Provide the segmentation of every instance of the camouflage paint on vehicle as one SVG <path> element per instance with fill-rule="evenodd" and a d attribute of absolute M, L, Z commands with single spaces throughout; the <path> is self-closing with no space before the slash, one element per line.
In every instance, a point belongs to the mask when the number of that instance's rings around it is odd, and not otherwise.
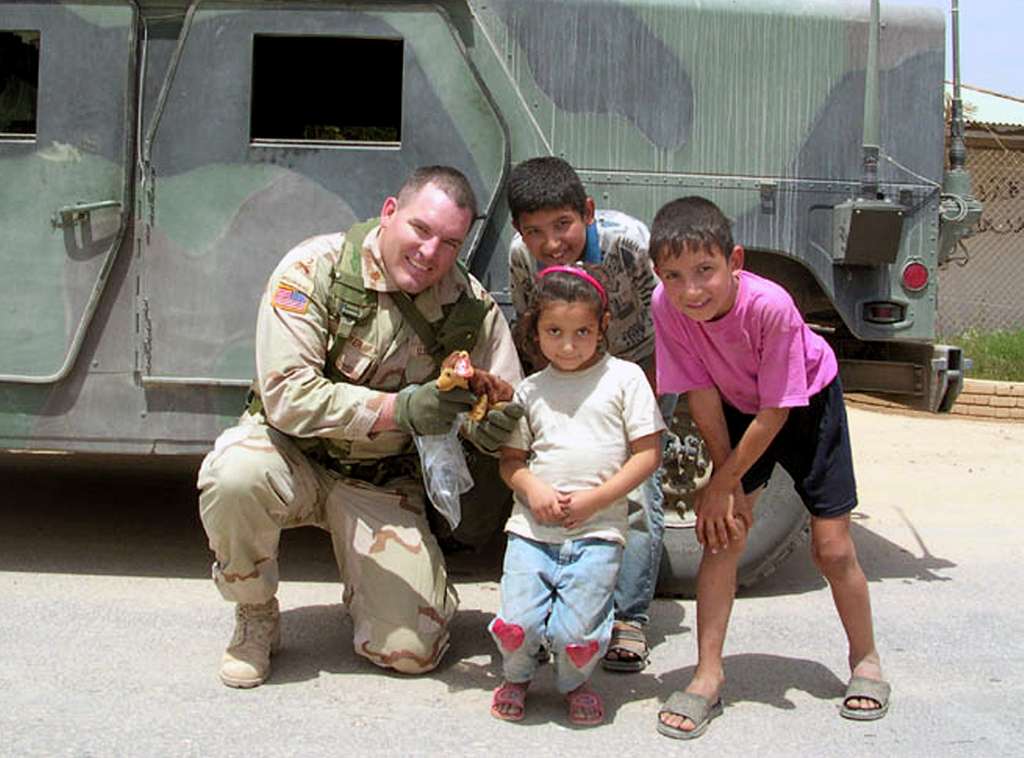
<path fill-rule="evenodd" d="M 941 13 L 883 1 L 880 48 L 881 196 L 906 208 L 894 261 L 870 267 L 837 262 L 834 207 L 859 193 L 869 3 L 732 0 L 621 1 L 505 0 L 427 3 L 106 1 L 73 3 L 0 1 L 0 30 L 38 30 L 41 41 L 37 134 L 32 139 L 0 137 L 0 263 L 9 274 L 0 286 L 0 447 L 135 453 L 200 453 L 236 418 L 252 372 L 256 302 L 274 264 L 297 242 L 374 215 L 411 169 L 425 163 L 451 163 L 467 173 L 486 211 L 464 253 L 476 275 L 507 304 L 509 221 L 502 194 L 509 165 L 537 154 L 559 154 L 576 166 L 599 207 L 618 209 L 649 221 L 661 203 L 683 194 L 707 194 L 735 219 L 736 238 L 750 249 L 750 266 L 785 282 L 806 312 L 876 360 L 880 344 L 932 350 L 943 159 L 942 95 L 944 30 Z M 251 140 L 253 35 L 321 36 L 402 41 L 401 140 L 391 144 L 333 144 Z M 356 78 L 378 75 L 371 64 L 363 70 L 311 71 L 326 98 L 346 99 Z M 890 326 L 865 322 L 865 301 L 900 302 L 906 317 Z M 933 275 L 926 289 L 913 294 L 900 287 L 900 271 L 908 261 L 921 261 Z M 74 205 L 115 203 L 76 211 Z"/>

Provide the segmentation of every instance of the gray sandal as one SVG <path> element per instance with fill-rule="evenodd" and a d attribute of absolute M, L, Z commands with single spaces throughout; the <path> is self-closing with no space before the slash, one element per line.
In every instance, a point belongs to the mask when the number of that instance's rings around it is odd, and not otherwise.
<path fill-rule="evenodd" d="M 681 692 L 676 692 L 668 700 L 660 710 L 657 725 L 658 732 L 670 738 L 687 740 L 697 738 L 703 735 L 712 719 L 723 713 L 723 706 L 721 698 L 712 703 L 709 699 L 695 693 Z M 690 719 L 695 725 L 694 729 L 689 731 L 666 724 L 661 719 L 661 715 L 666 713 Z"/>
<path fill-rule="evenodd" d="M 863 721 L 877 720 L 885 716 L 888 710 L 891 698 L 891 686 L 886 682 L 858 676 L 853 676 L 848 684 L 840 711 L 840 715 L 848 719 Z M 870 699 L 879 704 L 879 708 L 851 708 L 847 706 L 849 700 L 859 698 Z"/>

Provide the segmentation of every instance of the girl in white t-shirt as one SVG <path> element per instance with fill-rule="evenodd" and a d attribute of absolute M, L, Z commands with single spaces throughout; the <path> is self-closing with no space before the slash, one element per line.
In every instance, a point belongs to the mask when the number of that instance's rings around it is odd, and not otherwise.
<path fill-rule="evenodd" d="M 583 725 L 599 724 L 605 715 L 601 698 L 588 684 L 592 671 L 607 649 L 613 621 L 613 593 L 621 560 L 627 524 L 626 495 L 652 474 L 660 464 L 663 420 L 648 380 L 638 365 L 607 355 L 601 347 L 609 319 L 606 291 L 593 273 L 576 266 L 552 266 L 539 273 L 533 301 L 519 323 L 548 365 L 519 384 L 515 399 L 526 411 L 502 452 L 499 471 L 516 496 L 514 508 L 505 528 L 508 538 L 501 584 L 501 610 L 488 627 L 502 654 L 504 681 L 494 692 L 490 712 L 498 719 L 517 721 L 524 716 L 526 692 L 538 663 L 537 654 L 542 645 L 552 651 L 558 690 L 566 695 L 570 722 Z"/>

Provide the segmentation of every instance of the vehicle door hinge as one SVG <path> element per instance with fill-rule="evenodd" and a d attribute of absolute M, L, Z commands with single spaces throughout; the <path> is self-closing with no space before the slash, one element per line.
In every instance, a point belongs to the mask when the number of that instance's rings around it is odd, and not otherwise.
<path fill-rule="evenodd" d="M 136 327 L 139 337 L 141 354 L 137 352 L 137 370 L 144 375 L 151 375 L 152 363 L 152 325 L 149 310 L 149 303 L 147 298 L 139 298 L 139 304 L 140 308 L 136 315 Z"/>

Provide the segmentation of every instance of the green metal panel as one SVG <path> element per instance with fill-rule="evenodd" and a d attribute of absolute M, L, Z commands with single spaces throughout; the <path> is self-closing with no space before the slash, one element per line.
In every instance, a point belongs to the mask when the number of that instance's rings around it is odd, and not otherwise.
<path fill-rule="evenodd" d="M 796 3 L 777 0 L 608 0 L 491 0 L 470 3 L 475 21 L 473 56 L 507 112 L 514 162 L 542 152 L 562 155 L 576 167 L 599 206 L 618 208 L 649 221 L 664 201 L 687 194 L 704 194 L 720 204 L 735 221 L 737 239 L 753 251 L 797 260 L 820 286 L 846 324 L 860 339 L 933 339 L 935 313 L 923 302 L 934 290 L 908 295 L 899 287 L 899 272 L 907 260 L 918 259 L 935 269 L 937 240 L 916 231 L 933 223 L 942 173 L 942 18 L 937 12 L 883 1 L 879 52 L 881 133 L 880 190 L 892 201 L 907 193 L 910 206 L 895 264 L 859 269 L 834 265 L 832 208 L 860 193 L 870 4 L 824 0 Z M 912 321 L 886 327 L 861 319 L 862 302 L 889 296 L 916 304 Z"/>
<path fill-rule="evenodd" d="M 547 148 L 582 167 L 728 175 L 780 176 L 794 175 L 791 159 L 838 80 L 848 71 L 851 40 L 849 20 L 837 14 L 832 3 L 713 2 L 567 2 L 551 4 L 529 1 L 474 4 L 527 107 Z M 628 100 L 649 103 L 649 114 L 629 113 L 615 106 Z M 605 91 L 603 99 L 579 95 L 594 86 Z M 594 51 L 585 62 L 578 58 L 581 50 Z M 637 75 L 647 66 L 649 76 Z"/>
<path fill-rule="evenodd" d="M 934 333 L 935 284 L 913 294 L 902 289 L 898 273 L 911 260 L 935 270 L 940 230 L 942 167 L 942 13 L 882 0 L 879 54 L 879 192 L 907 209 L 893 262 L 849 266 L 835 243 L 837 210 L 860 193 L 869 3 L 846 0 L 447 0 L 437 3 L 312 0 L 140 0 L 141 20 L 134 17 L 130 0 L 0 2 L 0 29 L 40 30 L 43 36 L 38 137 L 0 142 L 0 446 L 119 452 L 201 452 L 235 416 L 252 373 L 256 303 L 270 270 L 295 242 L 374 214 L 414 166 L 446 162 L 466 171 L 485 207 L 466 252 L 473 271 L 505 304 L 510 228 L 502 178 L 511 164 L 534 155 L 558 153 L 574 164 L 599 207 L 619 208 L 649 222 L 661 203 L 684 194 L 706 194 L 730 214 L 751 266 L 777 276 L 829 323 L 850 326 L 853 347 L 927 345 Z M 403 51 L 401 143 L 366 146 L 251 143 L 252 43 L 256 33 L 399 40 Z M 352 84 L 379 78 L 372 65 L 310 71 L 324 98 L 351 98 Z M 865 301 L 888 300 L 905 306 L 906 320 L 896 324 L 867 324 L 860 316 Z"/>
<path fill-rule="evenodd" d="M 103 290 L 123 227 L 122 209 L 127 201 L 124 151 L 130 136 L 128 89 L 131 83 L 134 11 L 127 2 L 106 2 L 84 6 L 43 3 L 1 3 L 0 30 L 37 30 L 40 34 L 39 82 L 36 134 L 28 139 L 0 139 L 0 265 L 5 274 L 0 280 L 0 373 L 5 381 L 56 382 L 70 370 Z M 68 48 L 81 48 L 82 55 L 64 55 Z"/>
<path fill-rule="evenodd" d="M 508 153 L 498 115 L 475 77 L 446 15 L 436 5 L 386 5 L 382 9 L 305 6 L 254 11 L 233 5 L 203 3 L 183 31 L 179 64 L 165 78 L 166 105 L 155 126 L 149 113 L 146 132 L 153 135 L 150 160 L 143 175 L 146 224 L 137 229 L 140 253 L 140 371 L 144 385 L 247 383 L 254 373 L 253 338 L 255 306 L 270 270 L 291 246 L 313 234 L 340 231 L 357 219 L 376 215 L 384 198 L 395 191 L 411 168 L 424 163 L 452 162 L 467 172 L 483 204 L 495 204 Z M 253 36 L 259 34 L 398 39 L 404 43 L 401 144 L 391 146 L 274 144 L 250 144 L 249 133 Z M 345 82 L 355 71 L 308 72 L 323 81 L 324 98 L 347 98 Z M 367 108 L 371 103 L 351 102 L 351 108 Z"/>

